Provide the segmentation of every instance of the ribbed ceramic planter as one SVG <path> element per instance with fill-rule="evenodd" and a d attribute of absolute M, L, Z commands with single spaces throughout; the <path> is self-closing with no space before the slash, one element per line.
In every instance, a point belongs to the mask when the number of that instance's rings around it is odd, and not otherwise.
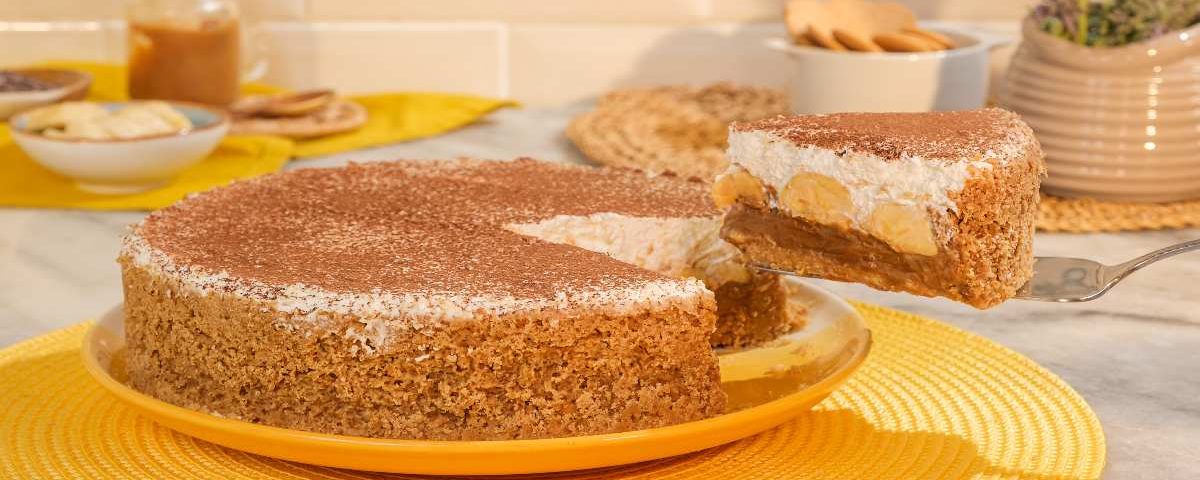
<path fill-rule="evenodd" d="M 1115 48 L 1088 48 L 1041 32 L 1031 20 L 1023 24 L 1023 39 L 1010 64 L 1007 79 L 998 97 L 1003 105 L 1021 114 L 1034 130 L 1045 151 L 1049 175 L 1042 188 L 1052 194 L 1125 201 L 1160 202 L 1200 198 L 1200 25 L 1151 40 Z"/>

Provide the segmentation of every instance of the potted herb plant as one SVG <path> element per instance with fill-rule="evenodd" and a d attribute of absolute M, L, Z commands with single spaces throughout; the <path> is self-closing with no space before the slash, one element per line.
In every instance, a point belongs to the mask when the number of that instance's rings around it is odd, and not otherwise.
<path fill-rule="evenodd" d="M 1200 25 L 1200 0 L 1043 0 L 1034 7 L 1023 23 L 1023 40 L 1013 58 L 1000 95 L 1000 103 L 1020 113 L 1034 129 L 1046 154 L 1049 175 L 1043 187 L 1048 193 L 1123 201 L 1160 202 L 1200 198 Z"/>

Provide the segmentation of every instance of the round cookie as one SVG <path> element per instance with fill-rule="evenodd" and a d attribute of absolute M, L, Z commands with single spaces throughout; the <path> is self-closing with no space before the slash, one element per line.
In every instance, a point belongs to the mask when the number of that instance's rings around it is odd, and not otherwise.
<path fill-rule="evenodd" d="M 346 100 L 335 100 L 320 109 L 302 116 L 284 117 L 243 117 L 234 119 L 230 133 L 235 134 L 252 135 L 257 134 L 283 136 L 296 139 L 305 139 L 321 137 L 354 130 L 365 124 L 368 118 L 368 113 L 365 108 L 354 102 Z"/>
<path fill-rule="evenodd" d="M 922 38 L 939 46 L 939 49 L 951 49 L 955 48 L 955 42 L 949 37 L 938 32 L 914 27 L 902 29 L 902 33 Z"/>
<path fill-rule="evenodd" d="M 868 38 L 859 35 L 854 32 L 842 29 L 836 28 L 832 30 L 833 38 L 851 50 L 866 52 L 880 52 L 885 51 L 877 43 Z"/>
<path fill-rule="evenodd" d="M 881 33 L 873 37 L 874 42 L 884 49 L 890 52 L 923 52 L 933 50 L 930 44 L 918 37 L 902 34 L 904 33 Z"/>

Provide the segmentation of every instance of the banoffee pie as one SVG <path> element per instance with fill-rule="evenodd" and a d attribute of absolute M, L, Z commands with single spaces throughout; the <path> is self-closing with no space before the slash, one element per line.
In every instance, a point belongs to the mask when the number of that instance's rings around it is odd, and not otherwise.
<path fill-rule="evenodd" d="M 722 235 L 760 265 L 833 280 L 859 282 L 878 289 L 900 291 L 929 296 L 943 296 L 981 308 L 993 306 L 1012 296 L 1032 275 L 1032 245 L 1043 167 L 1042 152 L 1030 129 L 1014 112 L 992 108 L 970 111 L 923 113 L 856 113 L 783 117 L 733 124 L 729 133 L 729 169 L 716 180 L 713 193 L 716 204 L 728 208 Z"/>
<path fill-rule="evenodd" d="M 412 439 L 523 439 L 595 434 L 665 426 L 722 414 L 726 408 L 713 345 L 728 346 L 765 340 L 803 324 L 803 314 L 783 305 L 785 287 L 775 275 L 750 273 L 737 250 L 719 238 L 721 212 L 710 205 L 706 183 L 619 169 L 603 169 L 520 160 L 510 162 L 460 160 L 377 163 L 325 169 L 302 169 L 241 182 L 197 195 L 150 215 L 127 235 L 122 252 L 129 381 L 134 388 L 171 403 L 257 423 L 333 434 Z"/>

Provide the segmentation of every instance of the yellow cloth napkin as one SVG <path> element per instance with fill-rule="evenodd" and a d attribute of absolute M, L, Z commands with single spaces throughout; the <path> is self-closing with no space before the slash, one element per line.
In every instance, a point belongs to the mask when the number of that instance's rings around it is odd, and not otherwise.
<path fill-rule="evenodd" d="M 226 138 L 211 156 L 184 173 L 165 188 L 129 195 L 101 195 L 84 192 L 74 187 L 71 181 L 40 166 L 27 156 L 11 141 L 6 123 L 0 125 L 0 206 L 68 208 L 107 210 L 155 209 L 168 205 L 190 193 L 199 192 L 237 180 L 277 171 L 293 156 L 304 157 L 328 154 L 431 136 L 464 126 L 499 108 L 516 105 L 512 102 L 467 95 L 427 93 L 384 93 L 350 98 L 368 109 L 369 121 L 357 131 L 312 140 L 294 141 L 282 137 L 260 136 L 231 136 Z M 87 99 L 98 101 L 119 101 L 127 99 L 125 67 L 117 65 L 89 62 L 59 62 L 46 62 L 42 66 L 80 70 L 92 74 L 94 80 Z M 254 83 L 243 86 L 243 90 L 247 95 L 283 91 L 277 87 Z"/>
<path fill-rule="evenodd" d="M 515 102 L 468 95 L 433 93 L 382 93 L 369 95 L 352 96 L 348 98 L 362 105 L 368 110 L 368 121 L 363 127 L 351 132 L 310 140 L 297 141 L 294 156 L 301 157 L 324 155 L 437 135 L 472 123 L 488 113 L 503 107 L 516 106 Z M 79 70 L 91 73 L 95 77 L 88 99 L 100 101 L 119 101 L 127 99 L 126 69 L 121 65 L 87 62 L 48 62 L 44 66 Z M 242 87 L 245 94 L 277 93 L 285 90 L 278 87 L 250 82 Z"/>
<path fill-rule="evenodd" d="M 295 148 L 290 141 L 274 137 L 250 136 L 226 138 L 210 156 L 184 172 L 165 187 L 144 192 L 124 195 L 104 195 L 86 192 L 75 187 L 72 180 L 49 171 L 29 158 L 10 138 L 8 126 L 0 123 L 0 173 L 0 205 L 18 207 L 74 208 L 98 210 L 124 210 L 157 209 L 171 204 L 190 193 L 203 191 L 239 179 L 249 178 L 279 170 L 288 160 Z"/>
<path fill-rule="evenodd" d="M 317 156 L 432 136 L 462 127 L 476 121 L 492 111 L 508 106 L 516 106 L 513 102 L 467 95 L 428 93 L 387 93 L 371 95 L 353 96 L 348 98 L 362 105 L 367 109 L 369 117 L 365 125 L 354 131 L 311 140 L 297 141 L 295 153 L 297 157 Z"/>

